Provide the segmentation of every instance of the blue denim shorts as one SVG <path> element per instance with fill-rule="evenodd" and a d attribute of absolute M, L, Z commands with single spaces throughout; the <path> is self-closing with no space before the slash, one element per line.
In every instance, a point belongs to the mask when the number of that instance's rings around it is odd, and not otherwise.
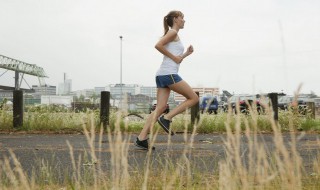
<path fill-rule="evenodd" d="M 182 79 L 178 74 L 171 74 L 169 75 L 164 75 L 156 76 L 156 82 L 157 88 L 168 88 L 168 86 L 179 82 L 183 80 Z"/>

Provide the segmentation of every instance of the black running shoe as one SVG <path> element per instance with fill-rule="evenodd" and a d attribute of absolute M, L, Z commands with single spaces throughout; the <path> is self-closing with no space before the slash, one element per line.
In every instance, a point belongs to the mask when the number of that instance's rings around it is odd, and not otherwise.
<path fill-rule="evenodd" d="M 135 143 L 134 142 L 135 146 L 136 146 L 145 150 L 148 150 L 149 148 L 149 146 L 148 139 L 140 141 L 138 137 L 137 136 Z M 155 147 L 151 147 L 152 150 L 155 150 Z"/>
<path fill-rule="evenodd" d="M 162 116 L 159 117 L 157 121 L 158 121 L 158 122 L 165 131 L 169 134 L 174 135 L 175 133 L 171 130 L 170 129 L 170 125 L 171 121 L 164 118 L 163 114 Z"/>

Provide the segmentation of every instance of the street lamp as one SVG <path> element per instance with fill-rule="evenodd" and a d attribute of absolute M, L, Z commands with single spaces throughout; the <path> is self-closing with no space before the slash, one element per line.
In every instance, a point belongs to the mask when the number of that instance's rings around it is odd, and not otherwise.
<path fill-rule="evenodd" d="M 119 106 L 122 110 L 122 42 L 123 36 L 119 36 L 120 40 L 120 106 Z"/>

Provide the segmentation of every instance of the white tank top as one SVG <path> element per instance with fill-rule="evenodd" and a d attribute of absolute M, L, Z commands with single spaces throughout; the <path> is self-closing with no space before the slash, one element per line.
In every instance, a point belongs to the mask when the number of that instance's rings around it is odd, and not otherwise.
<path fill-rule="evenodd" d="M 156 74 L 156 76 L 167 75 L 172 74 L 176 74 L 178 73 L 180 64 L 175 63 L 173 60 L 166 56 L 164 56 L 163 59 L 162 63 Z M 176 56 L 181 55 L 181 57 L 184 51 L 184 47 L 180 39 L 177 41 L 173 41 L 166 44 L 165 48 L 172 54 Z"/>

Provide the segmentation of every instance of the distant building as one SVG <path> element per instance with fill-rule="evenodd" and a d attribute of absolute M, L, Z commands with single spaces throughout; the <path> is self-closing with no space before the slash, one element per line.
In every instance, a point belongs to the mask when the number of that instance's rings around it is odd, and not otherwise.
<path fill-rule="evenodd" d="M 79 98 L 81 96 L 83 96 L 87 98 L 92 97 L 95 93 L 94 89 L 84 89 L 82 90 L 78 90 L 73 92 L 73 94 Z"/>
<path fill-rule="evenodd" d="M 29 94 L 32 95 L 34 99 L 40 99 L 42 95 L 56 95 L 56 86 L 46 85 L 32 85 L 32 89 L 36 92 L 32 93 Z"/>
<path fill-rule="evenodd" d="M 59 96 L 56 95 L 52 96 L 41 96 L 41 104 L 50 105 L 54 104 L 55 105 L 63 105 L 67 107 L 71 107 L 71 103 L 73 102 L 73 97 L 71 96 Z"/>
<path fill-rule="evenodd" d="M 4 100 L 2 99 L 7 99 L 8 100 L 13 101 L 13 91 L 9 90 L 0 90 L 0 103 Z"/>
<path fill-rule="evenodd" d="M 153 98 L 152 98 L 149 96 L 148 96 L 141 94 L 133 95 L 129 94 L 125 97 L 127 97 L 127 105 L 128 110 L 134 110 L 143 112 L 147 113 L 149 111 L 150 107 L 150 103 L 152 102 Z"/>
<path fill-rule="evenodd" d="M 199 92 L 199 97 L 202 97 L 206 95 L 213 96 L 218 96 L 219 94 L 219 88 L 205 87 L 200 87 L 202 88 L 195 87 L 197 88 L 192 88 L 195 92 Z M 186 98 L 180 94 L 176 93 L 175 92 L 174 100 L 179 103 L 183 102 Z"/>
<path fill-rule="evenodd" d="M 122 98 L 124 98 L 125 94 L 134 95 L 139 95 L 139 94 L 147 96 L 154 100 L 155 98 L 156 100 L 157 92 L 157 88 L 155 87 L 146 86 L 142 86 L 135 84 L 122 84 Z M 112 98 L 115 99 L 119 100 L 121 96 L 120 97 L 121 89 L 121 85 L 119 84 L 112 84 L 105 87 L 105 90 L 110 92 Z M 174 101 L 174 92 L 171 92 L 169 99 L 169 101 Z"/>
<path fill-rule="evenodd" d="M 59 83 L 58 90 L 58 95 L 69 95 L 71 93 L 72 89 L 72 81 L 71 79 L 67 79 L 67 76 L 65 72 L 64 74 L 64 78 L 63 83 Z"/>
<path fill-rule="evenodd" d="M 118 101 L 121 97 L 124 98 L 124 94 L 130 94 L 134 95 L 139 94 L 139 85 L 135 84 L 113 84 L 106 86 L 106 91 L 110 91 L 111 97 L 114 99 L 118 99 Z M 122 91 L 122 96 L 121 94 Z"/>
<path fill-rule="evenodd" d="M 141 86 L 140 90 L 140 94 L 142 94 L 150 97 L 156 99 L 157 93 L 157 88 L 155 87 L 147 87 Z M 173 100 L 173 96 L 171 97 Z M 173 95 L 173 93 L 171 94 Z"/>
<path fill-rule="evenodd" d="M 72 80 L 70 79 L 65 80 L 63 83 L 59 83 L 58 92 L 59 95 L 67 95 L 71 93 L 72 89 Z"/>
<path fill-rule="evenodd" d="M 94 93 L 98 96 L 100 96 L 101 92 L 106 90 L 106 87 L 94 87 Z"/>
<path fill-rule="evenodd" d="M 147 96 L 142 94 L 138 94 L 136 95 L 129 95 L 127 96 L 127 100 L 128 104 L 140 104 L 138 103 L 144 104 L 149 102 L 153 102 L 151 101 L 154 99 L 149 96 Z"/>

